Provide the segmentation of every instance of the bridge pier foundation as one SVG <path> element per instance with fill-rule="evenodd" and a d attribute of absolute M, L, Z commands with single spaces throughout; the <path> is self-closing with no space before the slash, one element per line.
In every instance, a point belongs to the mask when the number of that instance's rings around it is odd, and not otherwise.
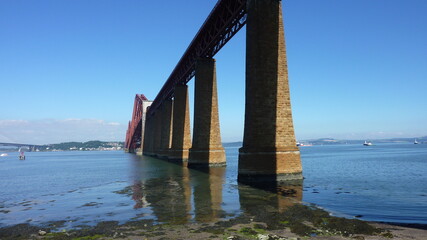
<path fill-rule="evenodd" d="M 292 118 L 288 76 L 281 2 L 277 0 L 247 0 L 246 54 L 246 86 L 245 121 L 243 145 L 239 152 L 238 181 L 246 183 L 257 182 L 272 182 L 302 179 L 302 170 L 299 150 L 296 144 Z"/>
<path fill-rule="evenodd" d="M 136 155 L 143 155 L 143 149 L 141 148 L 137 148 L 135 152 L 136 152 Z"/>
<path fill-rule="evenodd" d="M 175 92 L 173 104 L 173 115 L 172 119 L 173 123 L 172 136 L 172 144 L 171 149 L 169 152 L 169 160 L 187 161 L 189 154 L 189 149 L 191 146 L 190 119 L 189 108 L 188 89 L 188 85 L 177 85 L 175 88 Z"/>
<path fill-rule="evenodd" d="M 225 152 L 221 142 L 218 111 L 217 88 L 216 77 L 215 60 L 211 58 L 203 58 L 205 59 L 200 59 L 196 62 L 194 108 L 194 121 L 192 147 L 189 152 L 188 167 L 226 165 Z"/>

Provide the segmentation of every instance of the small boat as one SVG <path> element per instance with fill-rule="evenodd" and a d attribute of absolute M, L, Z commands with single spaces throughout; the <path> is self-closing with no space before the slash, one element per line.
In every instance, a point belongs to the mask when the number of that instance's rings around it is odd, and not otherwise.
<path fill-rule="evenodd" d="M 25 160 L 25 156 L 23 151 L 20 152 L 19 160 Z"/>
<path fill-rule="evenodd" d="M 414 143 L 415 144 L 419 144 L 419 143 L 415 138 Z"/>
<path fill-rule="evenodd" d="M 298 141 L 297 146 L 303 147 L 304 146 L 312 146 L 312 144 L 306 143 L 299 143 Z"/>
<path fill-rule="evenodd" d="M 3 154 L 0 154 L 0 157 L 4 157 L 9 155 L 5 153 L 1 153 Z"/>
<path fill-rule="evenodd" d="M 366 141 L 362 144 L 365 146 L 372 146 L 372 143 L 367 141 Z"/>

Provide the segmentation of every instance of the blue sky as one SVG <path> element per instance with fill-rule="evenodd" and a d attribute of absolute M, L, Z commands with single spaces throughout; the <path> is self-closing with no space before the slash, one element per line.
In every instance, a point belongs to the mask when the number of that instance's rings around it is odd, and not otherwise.
<path fill-rule="evenodd" d="M 127 123 L 131 116 L 135 93 L 142 93 L 153 100 L 216 2 L 212 0 L 151 1 L 129 0 L 120 1 L 102 0 L 41 0 L 37 1 L 1 0 L 0 8 L 0 142 L 9 141 L 41 144 L 67 141 L 108 140 L 124 140 Z M 427 135 L 427 103 L 425 99 L 427 84 L 427 0 L 326 0 L 283 0 L 283 4 L 291 93 L 295 130 L 298 139 L 326 137 L 354 139 L 366 139 L 396 137 L 413 137 Z M 216 55 L 222 141 L 241 141 L 243 132 L 245 52 L 245 27 Z M 190 81 L 190 95 L 193 96 L 193 81 Z"/>

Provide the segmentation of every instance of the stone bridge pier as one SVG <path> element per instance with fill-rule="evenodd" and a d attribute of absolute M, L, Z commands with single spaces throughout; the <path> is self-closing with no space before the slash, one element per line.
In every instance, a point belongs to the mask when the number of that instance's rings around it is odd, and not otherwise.
<path fill-rule="evenodd" d="M 288 78 L 287 63 L 281 2 L 277 0 L 247 0 L 246 45 L 246 75 L 245 120 L 243 145 L 239 152 L 238 181 L 245 182 L 280 181 L 302 179 L 302 170 L 299 150 L 296 144 L 293 125 Z"/>
<path fill-rule="evenodd" d="M 175 88 L 175 94 L 173 108 L 173 121 L 172 140 L 172 144 L 170 152 L 169 159 L 176 160 L 184 162 L 188 161 L 189 151 L 191 144 L 190 121 L 189 107 L 188 86 L 186 85 L 177 85 Z"/>
<path fill-rule="evenodd" d="M 194 122 L 192 147 L 189 153 L 189 159 L 188 166 L 193 167 L 224 166 L 226 163 L 225 152 L 221 142 L 218 108 L 217 92 L 216 73 L 215 60 L 211 58 L 203 58 L 205 59 L 200 59 L 196 62 L 195 85 L 194 108 Z"/>

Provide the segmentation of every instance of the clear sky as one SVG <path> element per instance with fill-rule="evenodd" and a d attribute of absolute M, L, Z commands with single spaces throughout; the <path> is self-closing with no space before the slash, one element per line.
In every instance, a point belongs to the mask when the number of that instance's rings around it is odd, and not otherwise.
<path fill-rule="evenodd" d="M 39 144 L 72 141 L 103 140 L 124 140 L 127 123 L 131 116 L 135 93 L 142 93 L 153 100 L 216 2 L 215 0 L 180 0 L 152 1 L 130 0 L 41 0 L 35 1 L 13 0 L 0 0 L 0 142 L 14 142 Z M 353 139 L 366 139 L 396 137 L 427 136 L 427 0 L 283 0 L 291 96 L 296 137 L 300 139 L 327 137 Z M 216 55 L 217 65 L 218 89 L 222 140 L 226 142 L 242 140 L 244 108 L 245 33 L 245 27 Z M 189 93 L 193 96 L 194 86 L 191 80 Z"/>

